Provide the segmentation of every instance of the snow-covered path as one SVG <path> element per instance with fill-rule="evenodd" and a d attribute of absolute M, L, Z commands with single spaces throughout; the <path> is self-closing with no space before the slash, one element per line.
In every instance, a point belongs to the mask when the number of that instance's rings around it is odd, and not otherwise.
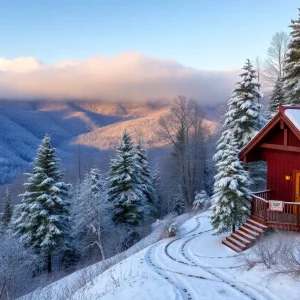
<path fill-rule="evenodd" d="M 241 268 L 241 261 L 238 254 L 220 243 L 226 235 L 215 236 L 211 227 L 208 214 L 204 213 L 193 217 L 183 224 L 177 237 L 165 239 L 153 244 L 151 235 L 145 238 L 146 248 L 135 252 L 111 267 L 96 277 L 91 276 L 89 283 L 76 289 L 72 295 L 66 298 L 62 296 L 69 287 L 76 287 L 77 281 L 80 282 L 84 276 L 89 276 L 91 270 L 96 271 L 99 263 L 70 275 L 50 285 L 39 292 L 21 300 L 38 300 L 43 299 L 60 300 L 64 299 L 79 300 L 206 300 L 280 300 L 293 300 L 300 299 L 300 287 L 298 282 L 286 276 L 280 276 L 271 281 L 265 279 L 269 271 L 259 264 L 247 271 Z"/>
<path fill-rule="evenodd" d="M 204 237 L 211 236 L 212 229 L 206 216 L 200 216 L 194 219 L 196 224 L 193 230 L 181 234 L 181 236 L 170 241 L 165 240 L 153 246 L 148 250 L 146 259 L 149 263 L 157 272 L 161 276 L 175 287 L 180 294 L 181 298 L 176 297 L 176 299 L 255 299 L 260 300 L 267 299 L 274 300 L 281 299 L 265 288 L 252 286 L 237 279 L 230 273 L 225 271 L 235 269 L 239 267 L 236 258 L 237 254 L 228 249 L 231 253 L 229 255 L 217 256 L 205 256 L 197 254 L 197 248 L 201 243 L 201 238 L 205 241 Z"/>

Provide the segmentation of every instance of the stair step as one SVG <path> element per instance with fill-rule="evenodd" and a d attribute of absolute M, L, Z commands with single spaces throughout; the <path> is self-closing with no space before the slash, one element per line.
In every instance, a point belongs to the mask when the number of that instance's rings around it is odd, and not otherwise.
<path fill-rule="evenodd" d="M 227 240 L 232 244 L 233 244 L 242 249 L 246 248 L 247 246 L 243 243 L 237 240 L 231 235 L 231 236 L 226 238 L 226 240 Z"/>
<path fill-rule="evenodd" d="M 241 230 L 238 230 L 234 233 L 237 235 L 243 237 L 252 242 L 255 241 L 255 237 L 251 235 L 250 235 L 245 232 Z"/>
<path fill-rule="evenodd" d="M 242 225 L 246 227 L 247 227 L 253 230 L 254 231 L 261 233 L 262 233 L 265 231 L 259 227 L 258 227 L 255 225 L 250 224 L 250 223 L 247 222 Z"/>
<path fill-rule="evenodd" d="M 253 242 L 253 239 L 252 241 L 235 233 L 231 235 L 234 239 L 235 239 L 246 245 L 251 244 L 249 243 Z"/>
<path fill-rule="evenodd" d="M 254 236 L 252 237 L 257 238 L 261 235 L 257 232 L 252 230 L 253 229 L 249 229 L 249 228 L 244 226 L 243 224 L 239 229 L 240 230 L 248 234 L 249 235 Z"/>
<path fill-rule="evenodd" d="M 223 244 L 228 247 L 235 251 L 236 252 L 240 252 L 244 251 L 240 248 L 236 246 L 227 240 L 223 240 L 225 241 L 222 241 L 222 245 Z"/>
<path fill-rule="evenodd" d="M 268 227 L 263 224 L 260 223 L 255 221 L 256 220 L 254 220 L 250 218 L 246 221 L 249 222 L 254 225 L 261 228 L 263 230 L 267 230 Z"/>

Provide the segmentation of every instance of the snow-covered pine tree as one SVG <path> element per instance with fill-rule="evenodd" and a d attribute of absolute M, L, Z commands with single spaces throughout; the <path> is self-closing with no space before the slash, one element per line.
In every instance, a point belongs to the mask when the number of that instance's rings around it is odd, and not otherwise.
<path fill-rule="evenodd" d="M 182 194 L 178 191 L 173 197 L 174 208 L 173 211 L 174 211 L 179 215 L 183 214 L 185 211 L 185 205 L 184 200 Z"/>
<path fill-rule="evenodd" d="M 13 213 L 13 208 L 11 202 L 10 192 L 8 188 L 7 188 L 5 196 L 3 200 L 3 213 L 1 217 L 1 228 L 5 230 L 9 226 Z"/>
<path fill-rule="evenodd" d="M 218 150 L 213 159 L 216 161 L 217 175 L 215 175 L 214 192 L 211 202 L 211 218 L 213 227 L 216 229 L 216 234 L 221 234 L 228 231 L 231 227 L 233 232 L 235 231 L 235 226 L 240 224 L 240 223 L 248 212 L 250 207 L 250 200 L 251 200 L 249 187 L 250 179 L 247 171 L 245 171 L 243 165 L 238 156 L 239 150 L 237 142 L 230 130 L 224 130 L 218 144 L 217 150 Z"/>
<path fill-rule="evenodd" d="M 283 86 L 283 82 L 281 78 L 278 78 L 273 89 L 271 97 L 269 101 L 268 112 L 268 120 L 269 120 L 274 116 L 277 114 L 279 106 L 283 105 L 285 103 Z"/>
<path fill-rule="evenodd" d="M 228 112 L 226 114 L 225 127 L 230 128 L 237 142 L 238 149 L 240 149 L 246 145 L 263 125 L 266 122 L 260 112 L 261 105 L 257 102 L 261 97 L 259 90 L 260 85 L 257 81 L 257 77 L 256 72 L 250 60 L 248 58 L 242 70 L 244 71 L 239 75 L 242 79 L 234 90 L 231 97 L 228 102 L 229 108 Z"/>
<path fill-rule="evenodd" d="M 285 62 L 284 68 L 283 87 L 285 95 L 285 103 L 291 105 L 300 105 L 300 75 L 299 77 L 300 71 L 300 8 L 298 8 L 299 12 L 299 16 L 297 20 L 292 20 L 290 27 L 292 28 L 291 35 L 291 39 L 289 44 Z"/>
<path fill-rule="evenodd" d="M 184 199 L 184 207 L 190 207 L 192 203 L 191 196 L 192 191 L 191 182 L 189 174 L 190 172 L 188 171 L 189 167 L 188 157 L 189 157 L 186 145 L 186 139 L 185 134 L 183 126 L 182 128 L 179 128 L 175 138 L 175 144 L 174 144 L 172 153 L 171 153 L 175 163 L 175 165 L 178 169 L 176 173 L 177 173 L 178 178 L 180 178 L 180 185 L 182 190 L 182 194 Z"/>
<path fill-rule="evenodd" d="M 199 193 L 196 193 L 194 202 L 193 203 L 193 210 L 203 209 L 204 208 L 208 208 L 210 202 L 210 198 L 207 194 L 205 190 L 203 190 Z"/>
<path fill-rule="evenodd" d="M 22 198 L 22 203 L 19 208 L 21 213 L 19 218 L 15 222 L 16 234 L 20 236 L 20 240 L 26 243 L 29 247 L 33 247 L 36 251 L 45 254 L 47 261 L 47 270 L 50 274 L 52 270 L 52 255 L 65 247 L 70 231 L 69 203 L 68 194 L 69 186 L 61 181 L 63 174 L 58 169 L 58 165 L 59 161 L 56 156 L 55 150 L 52 146 L 50 137 L 46 134 L 37 152 L 37 156 L 33 163 L 33 174 L 25 174 L 27 178 L 27 183 L 25 183 L 26 190 L 24 194 L 20 195 Z"/>
<path fill-rule="evenodd" d="M 105 196 L 103 195 L 105 192 L 105 182 L 103 178 L 103 176 L 98 168 L 95 167 L 90 170 L 90 175 L 89 173 L 91 184 L 91 188 L 92 196 L 95 198 L 99 197 L 99 195 Z"/>
<path fill-rule="evenodd" d="M 154 207 L 153 211 L 154 215 L 156 218 L 161 218 L 163 215 L 162 206 L 162 202 L 161 183 L 160 171 L 158 167 L 159 166 L 156 166 L 152 178 L 152 184 L 154 192 L 153 195 L 154 195 L 153 206 Z"/>
<path fill-rule="evenodd" d="M 114 213 L 113 219 L 115 223 L 127 226 L 129 231 L 140 224 L 143 220 L 145 207 L 145 202 L 144 194 L 141 188 L 141 181 L 139 177 L 141 170 L 140 166 L 136 160 L 136 156 L 131 137 L 125 130 L 119 144 L 116 150 L 116 158 L 111 160 L 108 181 L 109 186 L 108 195 L 109 201 L 113 202 L 114 209 L 113 213 Z"/>
<path fill-rule="evenodd" d="M 261 106 L 258 102 L 261 97 L 259 90 L 260 85 L 257 81 L 257 75 L 250 60 L 248 58 L 244 67 L 241 76 L 242 80 L 236 84 L 238 85 L 234 90 L 231 97 L 228 102 L 229 110 L 226 114 L 225 127 L 231 130 L 237 142 L 238 149 L 241 150 L 263 126 L 266 122 L 260 111 Z M 261 162 L 254 162 L 249 164 L 250 177 L 253 181 L 253 189 L 259 186 L 264 186 L 266 170 L 265 164 Z"/>
<path fill-rule="evenodd" d="M 139 164 L 140 173 L 138 175 L 140 179 L 141 183 L 141 188 L 145 196 L 146 201 L 147 201 L 151 211 L 152 211 L 152 209 L 154 198 L 154 192 L 152 184 L 151 172 L 149 166 L 147 150 L 144 148 L 143 143 L 141 139 L 139 139 L 138 143 L 135 150 L 136 154 L 136 158 L 137 164 Z"/>

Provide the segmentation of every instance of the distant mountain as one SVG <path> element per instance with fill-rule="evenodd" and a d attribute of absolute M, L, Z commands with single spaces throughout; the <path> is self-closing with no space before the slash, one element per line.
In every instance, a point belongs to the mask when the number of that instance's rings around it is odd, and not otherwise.
<path fill-rule="evenodd" d="M 52 102 L 46 101 L 42 102 L 16 101 L 0 101 L 0 185 L 9 182 L 22 170 L 28 169 L 30 163 L 34 157 L 38 146 L 45 133 L 51 135 L 54 146 L 58 149 L 59 155 L 63 160 L 70 159 L 70 153 L 81 144 L 84 151 L 91 150 L 97 151 L 114 149 L 124 129 L 137 136 L 141 136 L 149 148 L 164 147 L 166 143 L 160 140 L 157 134 L 159 118 L 170 110 L 167 105 L 148 103 L 150 104 L 107 104 L 103 103 L 70 101 L 66 102 Z M 215 123 L 211 121 L 205 121 L 210 129 L 214 131 Z"/>

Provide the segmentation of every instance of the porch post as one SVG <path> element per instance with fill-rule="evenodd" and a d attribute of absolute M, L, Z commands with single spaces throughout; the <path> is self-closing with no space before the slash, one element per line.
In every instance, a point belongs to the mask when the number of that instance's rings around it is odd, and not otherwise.
<path fill-rule="evenodd" d="M 263 201 L 264 209 L 264 221 L 268 222 L 267 221 L 267 215 L 268 203 L 264 202 Z"/>
<path fill-rule="evenodd" d="M 254 203 L 255 199 L 252 195 L 251 197 L 251 210 L 250 208 L 251 215 L 254 215 Z"/>

